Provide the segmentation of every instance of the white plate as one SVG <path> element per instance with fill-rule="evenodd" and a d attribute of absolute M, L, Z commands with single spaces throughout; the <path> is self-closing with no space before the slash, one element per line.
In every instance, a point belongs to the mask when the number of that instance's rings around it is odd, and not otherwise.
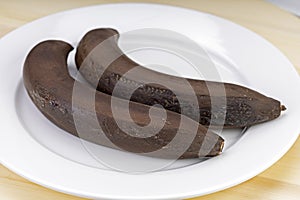
<path fill-rule="evenodd" d="M 300 129 L 298 120 L 300 92 L 299 88 L 300 84 L 298 74 L 285 56 L 266 40 L 246 29 L 228 21 L 211 15 L 182 8 L 151 4 L 110 4 L 77 9 L 56 14 L 35 21 L 12 32 L 0 40 L 0 81 L 1 107 L 0 159 L 1 163 L 18 174 L 34 182 L 58 191 L 89 198 L 102 199 L 180 199 L 207 194 L 233 186 L 253 177 L 268 168 L 284 155 L 296 140 Z M 118 172 L 96 161 L 87 153 L 79 140 L 67 134 L 46 120 L 31 103 L 24 90 L 22 82 L 22 66 L 26 55 L 31 48 L 39 41 L 47 39 L 63 39 L 75 45 L 86 31 L 96 27 L 113 27 L 123 32 L 140 28 L 159 28 L 172 30 L 187 36 L 205 47 L 225 80 L 241 83 L 282 101 L 288 108 L 281 117 L 270 122 L 251 127 L 243 136 L 239 130 L 228 131 L 222 134 L 228 142 L 225 152 L 219 156 L 200 163 L 194 160 L 177 162 L 172 165 L 154 172 L 149 173 L 137 174 Z M 142 165 L 158 162 L 157 160 L 150 160 L 129 154 L 124 157 L 121 152 L 103 148 L 106 156 L 119 158 L 121 163 L 134 163 Z M 143 63 L 143 58 L 137 54 L 132 56 Z M 191 76 L 186 70 L 182 75 Z"/>

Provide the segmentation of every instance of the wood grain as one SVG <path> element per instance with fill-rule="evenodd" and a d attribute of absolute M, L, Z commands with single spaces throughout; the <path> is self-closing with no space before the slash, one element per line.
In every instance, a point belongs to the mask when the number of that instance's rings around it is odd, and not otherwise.
<path fill-rule="evenodd" d="M 266 2 L 259 0 L 188 0 L 184 1 L 180 0 L 154 0 L 142 1 L 136 0 L 131 2 L 146 2 L 168 4 L 184 7 L 211 13 L 230 20 L 252 30 L 271 42 L 287 56 L 293 64 L 300 74 L 300 19 Z M 295 144 L 283 158 L 266 171 L 252 179 L 232 188 L 212 194 L 192 199 L 195 200 L 220 200 L 218 199 L 226 200 L 243 199 L 247 200 L 258 199 L 275 200 L 279 199 L 294 200 L 299 199 L 300 195 L 300 137 Z M 118 0 L 54 0 L 50 1 L 42 0 L 28 0 L 24 1 L 16 0 L 10 0 L 8 1 L 0 1 L 0 37 L 21 26 L 31 21 L 50 14 L 65 10 L 84 6 L 104 3 L 123 2 L 128 2 L 130 1 Z M 50 199 L 63 200 L 78 200 L 83 198 L 75 197 L 50 190 L 30 182 L 17 175 L 0 165 L 0 200 L 30 200 L 35 199 L 46 200 Z"/>

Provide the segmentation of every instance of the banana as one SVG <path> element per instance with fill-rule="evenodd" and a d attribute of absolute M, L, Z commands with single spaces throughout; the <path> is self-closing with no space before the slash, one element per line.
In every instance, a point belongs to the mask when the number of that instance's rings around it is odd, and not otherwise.
<path fill-rule="evenodd" d="M 224 145 L 224 141 L 221 137 L 189 118 L 170 111 L 165 111 L 167 116 L 161 129 L 154 135 L 144 137 L 143 133 L 138 129 L 134 128 L 136 124 L 142 127 L 150 126 L 149 131 L 156 129 L 155 124 L 162 120 L 160 113 L 163 109 L 129 101 L 117 98 L 113 100 L 121 104 L 116 104 L 114 109 L 118 111 L 116 117 L 112 111 L 112 97 L 104 93 L 97 91 L 89 86 L 73 79 L 68 72 L 67 59 L 68 55 L 74 48 L 64 41 L 56 40 L 49 40 L 40 43 L 35 46 L 26 57 L 23 70 L 23 81 L 28 94 L 35 105 L 43 114 L 49 120 L 62 129 L 73 135 L 94 143 L 108 147 L 131 152 L 163 158 L 187 158 L 212 157 L 220 154 Z M 129 103 L 130 113 L 135 122 L 133 123 L 127 117 L 122 116 L 126 111 L 124 106 L 119 106 Z M 89 105 L 88 94 L 94 94 L 95 101 L 93 106 Z M 87 122 L 81 123 L 75 120 L 75 112 Z M 180 140 L 172 144 L 172 140 L 177 137 L 178 134 L 181 135 Z M 192 132 L 188 127 L 196 127 L 196 133 Z M 94 115 L 100 128 L 93 123 Z M 75 89 L 80 91 L 80 95 L 74 95 Z M 153 114 L 153 118 L 149 119 L 149 112 Z M 73 98 L 78 98 L 75 106 Z M 185 144 L 189 144 L 185 149 L 183 148 Z M 149 154 L 152 152 L 159 152 L 161 153 Z M 162 154 L 161 149 L 166 149 Z M 179 126 L 181 122 L 184 126 Z M 122 127 L 118 126 L 122 123 Z"/>
<path fill-rule="evenodd" d="M 122 98 L 148 105 L 160 104 L 166 109 L 174 112 L 181 113 L 187 116 L 203 125 L 230 128 L 247 127 L 256 124 L 272 120 L 280 116 L 282 110 L 287 109 L 279 101 L 248 88 L 234 84 L 200 80 L 188 79 L 172 76 L 154 71 L 146 68 L 136 63 L 125 55 L 118 46 L 119 32 L 109 28 L 101 28 L 89 31 L 81 40 L 77 48 L 76 57 L 76 65 L 85 79 L 93 85 L 100 91 Z M 190 101 L 191 94 L 185 91 L 180 84 L 185 79 L 192 87 L 197 98 L 198 105 Z M 174 86 L 175 90 L 171 90 L 159 84 L 155 84 L 157 79 Z M 126 95 L 132 85 L 138 86 L 135 91 L 129 99 Z M 121 92 L 112 92 L 119 81 L 123 83 Z M 137 72 L 129 78 L 123 75 L 133 69 Z M 186 97 L 180 104 L 175 94 Z M 114 57 L 118 58 L 110 63 L 109 59 Z M 104 47 L 97 49 L 99 44 L 105 44 Z M 188 112 L 182 113 L 181 109 L 185 109 Z M 198 115 L 195 115 L 194 109 L 198 111 Z M 97 77 L 100 73 L 102 77 Z"/>

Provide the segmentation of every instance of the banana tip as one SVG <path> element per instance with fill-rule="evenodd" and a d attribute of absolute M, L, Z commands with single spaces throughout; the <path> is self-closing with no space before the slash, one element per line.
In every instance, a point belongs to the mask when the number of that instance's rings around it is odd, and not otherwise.
<path fill-rule="evenodd" d="M 224 141 L 222 141 L 220 145 L 220 148 L 218 154 L 219 155 L 223 152 L 224 146 Z"/>
<path fill-rule="evenodd" d="M 281 111 L 284 111 L 288 109 L 283 105 L 279 106 L 281 107 Z"/>

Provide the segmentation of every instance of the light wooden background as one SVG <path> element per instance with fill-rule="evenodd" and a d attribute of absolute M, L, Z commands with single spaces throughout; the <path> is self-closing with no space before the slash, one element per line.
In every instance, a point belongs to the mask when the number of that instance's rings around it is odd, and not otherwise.
<path fill-rule="evenodd" d="M 132 2 L 151 2 L 175 5 L 207 12 L 233 21 L 252 30 L 267 39 L 283 52 L 290 60 L 300 74 L 300 19 L 266 2 L 259 0 L 176 0 L 169 1 L 165 0 L 149 0 L 147 1 L 129 1 Z M 239 185 L 223 191 L 201 197 L 195 198 L 193 200 L 233 200 L 238 199 L 251 200 L 255 199 L 274 200 L 300 200 L 300 138 L 289 152 L 278 162 L 261 174 L 250 180 Z M 117 2 L 129 2 L 122 0 L 54 0 L 50 1 L 46 0 L 0 0 L 0 37 L 1 37 L 20 26 L 43 16 L 68 9 L 89 5 Z M 28 181 L 22 178 L 0 165 L 0 200 L 33 200 L 37 199 L 42 200 L 78 200 L 83 198 L 75 197 L 56 192 L 42 187 Z"/>

